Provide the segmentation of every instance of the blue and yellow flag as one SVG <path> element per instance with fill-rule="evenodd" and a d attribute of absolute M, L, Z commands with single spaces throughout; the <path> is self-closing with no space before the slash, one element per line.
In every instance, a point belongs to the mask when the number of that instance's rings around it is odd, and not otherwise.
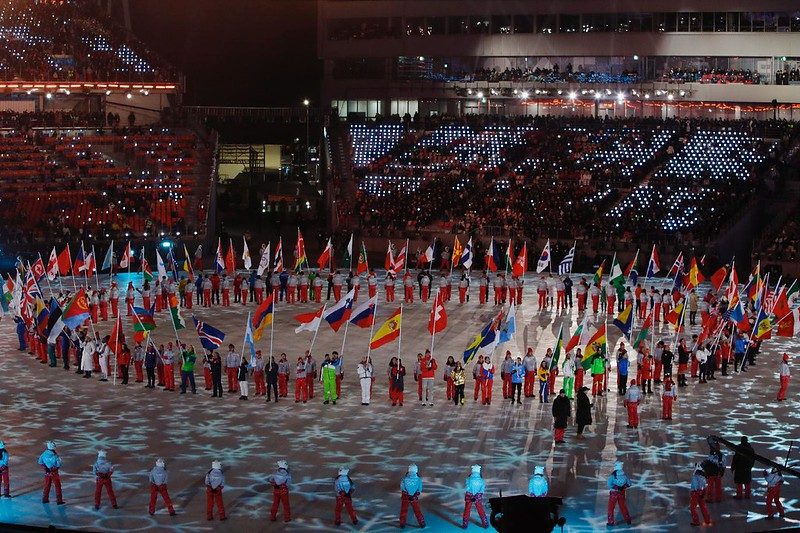
<path fill-rule="evenodd" d="M 618 315 L 613 321 L 613 325 L 617 326 L 626 338 L 630 339 L 633 318 L 632 305 L 630 302 Z"/>
<path fill-rule="evenodd" d="M 495 343 L 496 345 L 496 340 L 499 340 L 497 333 L 502 317 L 502 311 L 486 325 L 470 344 L 464 352 L 463 356 L 464 364 L 469 364 L 472 359 L 476 356 L 481 349 Z"/>

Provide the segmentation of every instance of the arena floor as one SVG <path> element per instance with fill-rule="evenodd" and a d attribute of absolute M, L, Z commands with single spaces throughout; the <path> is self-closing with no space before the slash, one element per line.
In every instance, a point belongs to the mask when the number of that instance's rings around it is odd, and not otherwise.
<path fill-rule="evenodd" d="M 357 359 L 365 353 L 369 331 L 351 327 L 346 341 L 343 397 L 336 406 L 324 406 L 320 397 L 305 405 L 287 401 L 267 404 L 261 399 L 240 402 L 234 393 L 217 400 L 201 387 L 195 396 L 82 379 L 73 372 L 44 366 L 26 353 L 17 351 L 13 322 L 6 316 L 0 324 L 0 373 L 3 377 L 3 414 L 0 434 L 11 454 L 12 499 L 0 499 L 0 522 L 92 530 L 251 531 L 323 531 L 352 528 L 333 526 L 333 480 L 340 465 L 351 465 L 360 531 L 392 531 L 398 529 L 399 483 L 410 461 L 418 463 L 425 487 L 421 502 L 430 531 L 450 531 L 460 527 L 464 479 L 475 462 L 483 465 L 489 495 L 525 493 L 534 465 L 545 465 L 552 495 L 565 497 L 566 531 L 577 532 L 605 530 L 607 497 L 606 480 L 615 460 L 623 460 L 633 483 L 627 497 L 636 531 L 687 531 L 690 521 L 688 505 L 692 465 L 707 455 L 706 435 L 717 434 L 736 441 L 747 434 L 758 453 L 783 463 L 792 439 L 798 439 L 798 384 L 791 383 L 789 402 L 776 403 L 778 353 L 798 354 L 799 339 L 768 340 L 752 371 L 680 390 L 673 422 L 660 421 L 660 394 L 646 397 L 639 430 L 626 429 L 625 409 L 615 393 L 595 402 L 587 440 L 576 441 L 574 427 L 568 428 L 566 445 L 553 445 L 551 406 L 527 399 L 521 407 L 503 401 L 498 378 L 491 407 L 477 405 L 470 396 L 463 408 L 444 401 L 444 384 L 437 380 L 437 404 L 426 408 L 415 402 L 413 377 L 406 380 L 406 406 L 393 408 L 387 401 L 386 364 L 397 351 L 397 342 L 372 352 L 378 376 L 372 406 L 361 406 L 355 374 Z M 725 502 L 709 505 L 715 531 L 759 531 L 800 526 L 799 481 L 787 474 L 782 496 L 788 517 L 766 521 L 763 479 L 754 483 L 754 500 L 744 503 L 731 499 L 732 475 L 727 471 L 724 481 Z M 536 312 L 531 279 L 517 317 L 517 337 L 502 348 L 517 354 L 532 345 L 538 358 L 553 344 L 561 322 L 570 333 L 576 325 L 577 313 L 554 317 L 553 312 Z M 473 285 L 473 301 L 463 306 L 448 303 L 449 325 L 436 339 L 435 355 L 441 365 L 448 355 L 459 356 L 497 308 L 477 305 L 477 288 Z M 290 461 L 295 485 L 290 496 L 294 521 L 286 526 L 267 522 L 272 495 L 266 479 L 278 458 Z M 47 439 L 55 439 L 62 459 L 65 506 L 41 503 L 41 471 L 35 462 Z M 295 360 L 310 344 L 311 333 L 295 334 L 293 315 L 316 308 L 311 304 L 288 306 L 281 302 L 276 311 L 274 350 Z M 431 345 L 426 327 L 431 306 L 418 301 L 404 309 L 402 349 L 411 373 L 413 356 Z M 223 496 L 230 519 L 225 523 L 205 521 L 204 476 L 214 458 L 222 461 L 227 482 Z M 170 492 L 179 515 L 169 517 L 162 505 L 154 517 L 147 515 L 148 473 L 157 456 L 167 459 Z M 90 470 L 98 449 L 105 449 L 116 468 L 113 481 L 121 509 L 112 511 L 106 498 L 99 512 L 93 509 L 94 478 Z M 226 340 L 241 348 L 248 305 L 228 308 L 194 309 L 196 315 L 227 333 Z M 342 337 L 323 324 L 316 341 L 315 356 L 341 347 Z M 166 313 L 159 314 L 154 339 L 159 343 L 175 338 Z M 200 346 L 192 327 L 181 332 L 182 341 Z M 398 306 L 379 303 L 379 324 Z M 619 331 L 609 324 L 609 344 L 619 344 Z M 111 321 L 98 326 L 102 335 L 111 331 Z M 258 344 L 267 353 L 269 335 Z M 474 511 L 471 530 L 480 530 Z M 617 387 L 613 371 L 609 388 Z M 192 315 L 183 311 L 188 325 Z"/>

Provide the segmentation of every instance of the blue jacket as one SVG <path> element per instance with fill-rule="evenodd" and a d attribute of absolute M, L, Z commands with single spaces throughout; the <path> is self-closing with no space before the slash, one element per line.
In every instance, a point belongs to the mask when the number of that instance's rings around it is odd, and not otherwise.
<path fill-rule="evenodd" d="M 465 489 L 466 493 L 474 495 L 482 495 L 485 491 L 485 482 L 481 475 L 476 473 L 472 473 L 466 480 L 465 485 Z"/>
<path fill-rule="evenodd" d="M 524 364 L 517 364 L 515 363 L 512 368 L 511 375 L 512 383 L 523 383 L 525 374 L 525 368 Z"/>
<path fill-rule="evenodd" d="M 0 450 L 0 468 L 5 467 L 7 467 L 9 462 L 9 455 L 8 451 L 4 448 Z"/>
<path fill-rule="evenodd" d="M 40 456 L 38 460 L 38 464 L 41 465 L 47 469 L 59 468 L 63 465 L 60 458 L 53 450 L 45 450 Z"/>
<path fill-rule="evenodd" d="M 699 473 L 695 472 L 691 479 L 691 491 L 696 491 L 705 489 L 707 485 L 707 481 L 704 475 Z"/>
<path fill-rule="evenodd" d="M 627 376 L 628 374 L 629 360 L 626 358 L 622 358 L 618 360 L 618 371 L 620 375 L 624 375 Z"/>
<path fill-rule="evenodd" d="M 547 496 L 549 488 L 548 481 L 544 476 L 540 475 L 535 475 L 529 480 L 528 491 L 529 495 L 536 497 L 542 497 Z"/>
<path fill-rule="evenodd" d="M 202 288 L 204 279 L 203 277 L 198 275 L 194 283 L 195 283 L 196 290 L 198 294 L 202 293 Z"/>
<path fill-rule="evenodd" d="M 98 458 L 93 467 L 93 472 L 95 475 L 104 474 L 111 474 L 113 471 L 113 467 L 112 463 L 105 459 Z"/>
<path fill-rule="evenodd" d="M 630 486 L 630 481 L 625 473 L 620 471 L 620 472 L 615 471 L 611 473 L 608 479 L 607 484 L 609 490 L 621 490 Z"/>
<path fill-rule="evenodd" d="M 745 353 L 747 349 L 748 344 L 748 340 L 745 338 L 737 338 L 734 345 L 735 347 L 735 353 Z"/>
<path fill-rule="evenodd" d="M 165 467 L 155 466 L 151 471 L 149 477 L 150 483 L 158 486 L 167 484 L 168 475 Z"/>
<path fill-rule="evenodd" d="M 423 488 L 421 479 L 418 475 L 406 474 L 400 484 L 401 490 L 412 496 L 416 494 L 421 493 Z"/>
<path fill-rule="evenodd" d="M 248 282 L 250 290 L 254 289 L 255 283 L 257 276 L 257 275 L 256 271 L 251 271 Z"/>
<path fill-rule="evenodd" d="M 268 477 L 268 482 L 275 486 L 281 486 L 286 485 L 289 489 L 291 486 L 291 475 L 288 470 L 282 468 L 278 468 L 276 472 Z"/>
<path fill-rule="evenodd" d="M 349 476 L 343 475 L 339 475 L 335 480 L 334 487 L 336 492 L 339 493 L 339 492 L 350 493 L 354 489 L 354 485 L 352 481 Z"/>
<path fill-rule="evenodd" d="M 205 478 L 205 485 L 213 489 L 216 489 L 224 486 L 225 482 L 224 476 L 221 470 L 217 469 L 210 469 Z"/>

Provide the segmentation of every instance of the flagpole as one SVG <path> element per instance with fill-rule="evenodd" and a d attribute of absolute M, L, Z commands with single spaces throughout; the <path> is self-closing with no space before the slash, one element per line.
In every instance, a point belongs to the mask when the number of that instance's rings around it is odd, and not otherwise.
<path fill-rule="evenodd" d="M 345 329 L 343 337 L 342 344 L 340 352 L 340 358 L 343 363 L 343 358 L 346 339 L 350 320 L 348 319 L 345 323 Z"/>
<path fill-rule="evenodd" d="M 109 288 L 113 281 L 114 271 L 114 265 L 115 261 L 113 249 L 113 239 L 112 242 L 111 252 L 110 273 L 110 281 Z"/>
<path fill-rule="evenodd" d="M 100 288 L 99 287 L 99 269 L 97 268 L 96 267 L 95 272 L 96 289 L 99 293 Z M 93 260 L 95 263 L 96 266 L 97 264 L 97 257 L 95 253 L 95 248 L 93 244 L 92 246 L 92 256 Z"/>
<path fill-rule="evenodd" d="M 403 307 L 403 303 L 401 303 L 400 308 L 400 330 L 398 336 L 398 359 L 400 359 L 401 355 L 402 331 L 402 323 Z"/>
<path fill-rule="evenodd" d="M 409 239 L 407 238 L 406 240 L 404 262 L 404 273 L 408 271 L 408 259 L 409 253 L 410 251 L 408 247 L 409 245 Z M 402 308 L 402 303 L 401 305 L 401 310 Z"/>
<path fill-rule="evenodd" d="M 314 344 L 317 337 L 318 332 L 319 328 L 319 324 L 317 324 L 317 328 L 315 329 L 314 334 L 312 338 L 309 350 L 310 355 L 312 353 Z M 327 305 L 327 302 L 323 307 L 322 312 L 320 316 L 324 315 L 325 309 Z"/>
<path fill-rule="evenodd" d="M 434 343 L 436 328 L 436 311 L 439 301 L 440 289 L 437 289 L 437 292 L 434 301 L 432 314 L 431 333 L 431 349 L 430 347 L 431 354 L 431 358 L 433 358 L 434 350 Z"/>
<path fill-rule="evenodd" d="M 245 328 L 245 332 L 243 336 L 242 350 L 241 351 L 239 365 L 241 366 L 242 361 L 244 357 L 244 353 L 246 341 L 247 341 L 247 325 L 250 323 L 251 313 L 252 312 L 248 312 L 248 314 Z"/>
<path fill-rule="evenodd" d="M 277 306 L 275 303 L 273 296 L 273 314 L 272 319 L 270 325 L 270 358 L 274 357 L 273 356 L 273 348 L 274 330 L 274 326 L 276 314 Z"/>
<path fill-rule="evenodd" d="M 451 253 L 450 264 L 450 270 L 449 277 L 452 278 L 454 263 L 454 253 L 456 248 L 457 236 L 454 236 L 454 241 L 453 252 Z"/>
<path fill-rule="evenodd" d="M 687 298 L 687 294 L 683 294 L 683 304 L 681 314 L 675 334 L 675 338 L 672 344 L 677 344 L 679 335 L 684 322 L 684 318 L 688 304 Z"/>
<path fill-rule="evenodd" d="M 768 282 L 769 274 L 768 272 L 765 279 L 765 283 L 759 291 L 756 296 L 759 303 L 758 309 L 755 309 L 755 320 L 750 332 L 748 343 L 748 348 L 752 342 L 754 334 L 758 327 L 758 320 L 761 310 L 763 307 L 763 302 L 764 298 L 761 294 L 764 290 L 765 287 L 768 287 Z M 745 352 L 745 357 L 743 357 L 741 364 L 741 369 L 743 369 L 747 358 Z M 759 268 L 760 266 L 760 260 L 759 262 Z M 760 267 L 759 269 L 759 275 L 760 273 Z"/>
<path fill-rule="evenodd" d="M 371 361 L 371 341 L 374 331 L 374 327 L 377 316 L 378 298 L 375 298 L 375 306 L 373 310 L 372 325 L 371 323 L 369 338 L 368 343 L 367 362 Z"/>
<path fill-rule="evenodd" d="M 112 383 L 115 387 L 116 384 L 117 372 L 118 361 L 119 341 L 119 330 L 121 327 L 121 313 L 118 313 L 114 327 L 115 331 L 115 338 L 114 361 L 114 366 L 113 379 Z"/>

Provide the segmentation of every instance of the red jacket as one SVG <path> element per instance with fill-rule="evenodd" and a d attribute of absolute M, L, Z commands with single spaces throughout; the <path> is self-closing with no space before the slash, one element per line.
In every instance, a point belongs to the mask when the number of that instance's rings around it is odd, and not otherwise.
<path fill-rule="evenodd" d="M 435 378 L 435 373 L 438 367 L 436 360 L 429 356 L 425 356 L 421 362 L 421 378 Z"/>

